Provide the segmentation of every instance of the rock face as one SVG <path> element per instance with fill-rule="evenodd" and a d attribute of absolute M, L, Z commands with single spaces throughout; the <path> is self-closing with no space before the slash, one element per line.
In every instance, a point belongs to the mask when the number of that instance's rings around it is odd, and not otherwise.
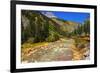
<path fill-rule="evenodd" d="M 28 18 L 23 15 L 22 16 L 22 21 L 23 25 L 21 25 L 25 28 L 23 28 L 25 31 L 26 28 L 30 23 Z"/>

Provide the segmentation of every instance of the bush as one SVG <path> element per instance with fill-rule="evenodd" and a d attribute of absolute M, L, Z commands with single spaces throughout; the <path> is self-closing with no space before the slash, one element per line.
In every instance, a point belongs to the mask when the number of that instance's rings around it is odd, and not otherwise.
<path fill-rule="evenodd" d="M 35 38 L 32 37 L 28 38 L 27 43 L 34 43 L 34 39 Z"/>
<path fill-rule="evenodd" d="M 46 40 L 48 42 L 53 42 L 58 40 L 59 38 L 59 34 L 55 33 L 51 33 L 53 34 L 49 35 L 48 39 L 47 37 Z"/>

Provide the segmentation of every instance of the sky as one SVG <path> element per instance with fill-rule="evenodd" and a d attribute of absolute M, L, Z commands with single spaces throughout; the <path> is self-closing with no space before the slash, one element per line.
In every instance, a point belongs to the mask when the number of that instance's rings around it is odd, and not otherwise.
<path fill-rule="evenodd" d="M 46 14 L 46 15 L 59 18 L 65 20 L 73 21 L 79 23 L 83 23 L 86 19 L 90 18 L 90 13 L 76 12 L 55 12 L 51 11 L 53 12 L 46 11 L 42 11 L 48 14 Z"/>

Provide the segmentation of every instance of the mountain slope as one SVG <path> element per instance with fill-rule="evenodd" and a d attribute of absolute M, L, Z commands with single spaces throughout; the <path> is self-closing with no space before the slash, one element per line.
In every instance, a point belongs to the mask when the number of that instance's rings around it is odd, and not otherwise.
<path fill-rule="evenodd" d="M 27 42 L 39 42 L 48 41 L 50 42 L 58 40 L 61 36 L 65 36 L 66 38 L 67 34 L 68 33 L 69 33 L 73 31 L 78 27 L 78 24 L 74 22 L 69 21 L 65 21 L 61 19 L 56 18 L 55 19 L 53 15 L 53 17 L 49 17 L 38 11 L 22 10 L 21 15 L 21 22 L 22 30 L 21 30 L 22 32 L 21 37 L 22 43 Z"/>
<path fill-rule="evenodd" d="M 49 18 L 40 13 L 41 12 L 36 11 L 32 11 L 22 10 L 22 19 L 21 17 L 22 21 L 21 23 L 22 27 L 22 43 L 28 40 L 31 40 L 31 42 L 36 42 L 49 41 L 53 41 L 57 40 L 58 35 L 59 37 L 58 29 L 59 31 L 59 27 L 58 24 L 57 24 Z M 49 38 L 54 37 L 51 39 Z"/>
<path fill-rule="evenodd" d="M 79 25 L 78 23 L 70 21 L 66 21 L 61 19 L 55 18 L 51 19 L 61 26 L 60 28 L 62 31 L 70 33 L 71 32 L 75 30 Z"/>

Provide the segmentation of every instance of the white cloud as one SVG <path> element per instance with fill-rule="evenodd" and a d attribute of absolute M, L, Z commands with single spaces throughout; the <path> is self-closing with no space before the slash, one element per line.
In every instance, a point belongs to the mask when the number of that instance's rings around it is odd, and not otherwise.
<path fill-rule="evenodd" d="M 50 18 L 58 18 L 51 12 L 43 12 L 41 13 Z"/>

